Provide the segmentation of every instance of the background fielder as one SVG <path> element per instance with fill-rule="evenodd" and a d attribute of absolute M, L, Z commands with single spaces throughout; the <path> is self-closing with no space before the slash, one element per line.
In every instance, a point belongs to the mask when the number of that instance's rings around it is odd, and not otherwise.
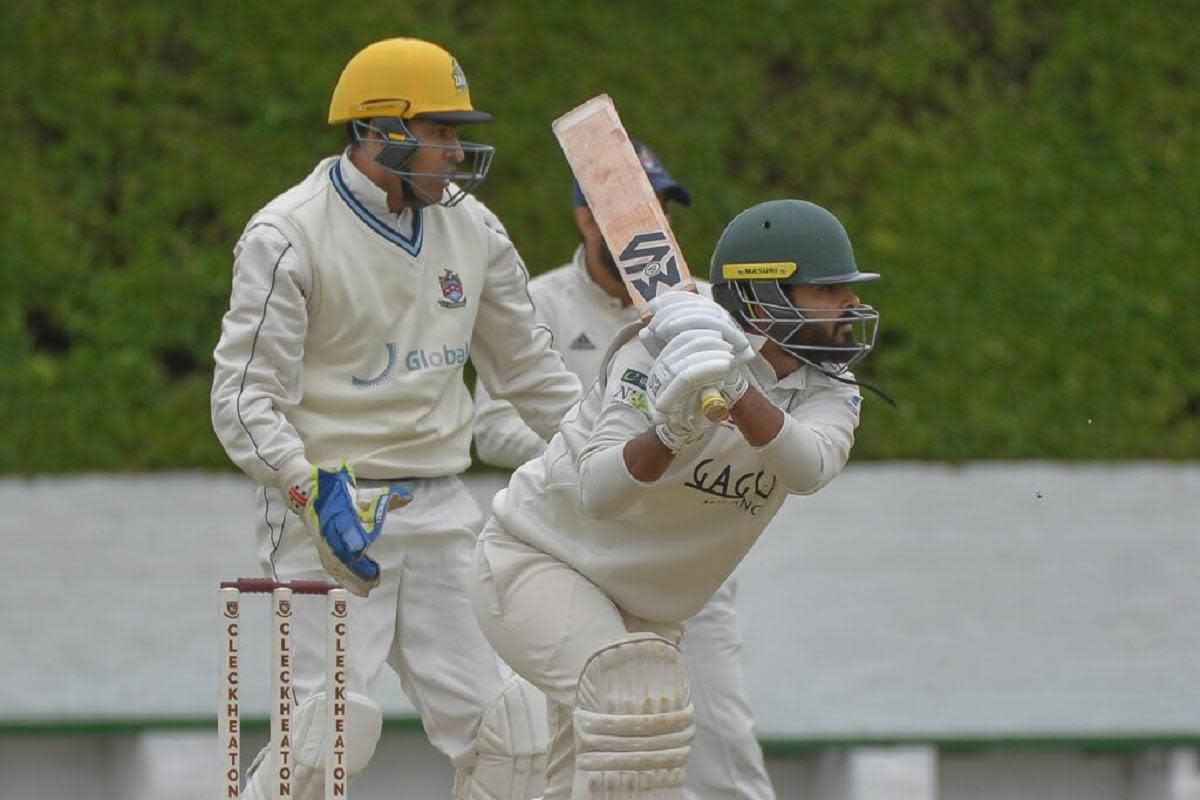
<path fill-rule="evenodd" d="M 878 315 L 860 302 L 851 285 L 879 277 L 858 270 L 846 231 L 828 211 L 804 201 L 776 201 L 749 208 L 729 224 L 718 242 L 710 273 L 716 303 L 695 294 L 673 291 L 651 301 L 653 317 L 644 329 L 630 324 L 613 342 L 597 380 L 541 456 L 521 466 L 493 502 L 493 515 L 476 546 L 472 604 L 486 637 L 512 667 L 548 694 L 552 727 L 545 800 L 573 798 L 679 799 L 694 729 L 694 710 L 678 645 L 683 621 L 697 612 L 728 577 L 790 493 L 812 494 L 833 479 L 848 460 L 862 398 L 847 368 L 872 349 Z M 714 425 L 697 411 L 700 391 L 717 384 L 731 407 L 730 420 Z"/>
<path fill-rule="evenodd" d="M 328 122 L 346 126 L 351 143 L 344 154 L 322 160 L 311 175 L 253 216 L 237 245 L 231 298 L 216 351 L 212 402 L 213 426 L 232 460 L 258 481 L 258 543 L 263 572 L 280 580 L 322 577 L 327 570 L 361 596 L 351 602 L 349 768 L 352 774 L 366 766 L 380 734 L 381 714 L 368 695 L 384 662 L 396 671 L 433 744 L 449 756 L 457 769 L 454 796 L 460 800 L 523 800 L 537 791 L 545 733 L 539 698 L 497 661 L 471 616 L 464 583 L 482 514 L 456 475 L 468 466 L 474 406 L 461 374 L 468 355 L 492 392 L 513 401 L 528 425 L 548 436 L 579 395 L 578 380 L 565 370 L 544 331 L 534 328 L 524 266 L 498 219 L 467 192 L 487 174 L 492 148 L 459 141 L 457 125 L 492 120 L 472 106 L 465 76 L 449 52 L 417 39 L 388 39 L 367 47 L 349 60 L 333 92 Z M 322 628 L 316 614 L 295 623 L 295 798 L 314 800 L 321 796 Z M 402 486 L 414 497 L 411 506 L 390 516 L 370 549 L 341 535 L 355 530 L 355 496 L 365 486 Z M 254 769 L 243 796 L 267 798 L 269 770 Z M 359 483 L 337 468 L 345 458 Z"/>
<path fill-rule="evenodd" d="M 754 728 L 739 661 L 742 644 L 736 628 L 735 601 L 736 577 L 730 577 L 695 616 L 688 620 L 681 647 L 688 670 L 696 716 L 696 734 L 687 775 L 687 791 L 690 798 L 740 798 L 766 800 L 774 797 Z M 570 262 L 535 278 L 529 283 L 538 322 L 549 329 L 568 366 L 586 387 L 598 377 L 606 349 L 621 329 L 639 318 L 607 246 L 577 184 L 571 190 L 575 221 L 581 241 Z M 475 448 L 483 461 L 514 469 L 545 452 L 546 442 L 524 423 L 510 403 L 492 398 L 478 381 L 475 390 L 476 413 Z M 672 178 L 656 155 L 644 143 L 634 142 L 635 151 L 666 211 L 671 200 L 686 206 L 692 202 L 687 189 Z M 696 281 L 701 292 L 710 292 L 707 283 Z"/>

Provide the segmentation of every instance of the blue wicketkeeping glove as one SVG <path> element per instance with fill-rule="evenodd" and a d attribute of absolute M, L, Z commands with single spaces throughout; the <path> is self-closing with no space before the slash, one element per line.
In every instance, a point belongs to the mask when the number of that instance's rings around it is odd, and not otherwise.
<path fill-rule="evenodd" d="M 327 572 L 353 593 L 364 597 L 380 582 L 380 566 L 364 552 L 379 537 L 388 511 L 400 508 L 412 501 L 411 493 L 401 486 L 389 486 L 366 498 L 360 497 L 352 470 L 345 463 L 337 472 L 313 468 L 311 495 L 305 511 L 305 523 Z"/>

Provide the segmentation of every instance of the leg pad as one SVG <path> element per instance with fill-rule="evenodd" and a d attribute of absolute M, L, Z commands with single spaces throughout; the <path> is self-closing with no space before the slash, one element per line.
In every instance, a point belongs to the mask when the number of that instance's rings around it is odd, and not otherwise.
<path fill-rule="evenodd" d="M 677 645 L 653 634 L 636 634 L 609 645 L 591 656 L 579 680 L 573 721 L 576 743 L 574 797 L 629 800 L 681 798 L 685 767 L 696 728 L 685 668 Z"/>

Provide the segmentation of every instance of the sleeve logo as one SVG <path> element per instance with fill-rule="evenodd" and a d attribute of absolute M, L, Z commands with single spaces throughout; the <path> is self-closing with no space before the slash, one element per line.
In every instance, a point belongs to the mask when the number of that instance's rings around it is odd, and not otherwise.
<path fill-rule="evenodd" d="M 644 391 L 647 387 L 647 375 L 641 372 L 633 369 L 626 369 L 620 379 L 622 383 L 629 384 Z"/>
<path fill-rule="evenodd" d="M 649 403 L 645 392 L 630 385 L 625 383 L 619 383 L 615 395 L 617 401 L 636 409 L 646 415 L 650 415 Z"/>

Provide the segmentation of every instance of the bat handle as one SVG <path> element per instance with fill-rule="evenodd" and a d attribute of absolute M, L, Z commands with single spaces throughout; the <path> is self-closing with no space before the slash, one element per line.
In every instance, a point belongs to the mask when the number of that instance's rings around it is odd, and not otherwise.
<path fill-rule="evenodd" d="M 729 407 L 724 398 L 718 390 L 710 387 L 701 392 L 700 404 L 703 415 L 711 422 L 720 423 L 729 417 Z"/>

